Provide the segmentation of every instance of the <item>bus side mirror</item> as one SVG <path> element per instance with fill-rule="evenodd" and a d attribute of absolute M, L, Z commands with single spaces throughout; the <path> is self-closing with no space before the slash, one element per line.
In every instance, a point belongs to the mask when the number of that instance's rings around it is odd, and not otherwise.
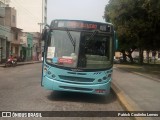
<path fill-rule="evenodd" d="M 46 41 L 49 29 L 47 29 L 47 26 L 49 28 L 49 25 L 46 25 L 42 32 L 42 41 Z"/>
<path fill-rule="evenodd" d="M 46 41 L 47 37 L 48 30 L 45 28 L 42 33 L 42 41 Z"/>

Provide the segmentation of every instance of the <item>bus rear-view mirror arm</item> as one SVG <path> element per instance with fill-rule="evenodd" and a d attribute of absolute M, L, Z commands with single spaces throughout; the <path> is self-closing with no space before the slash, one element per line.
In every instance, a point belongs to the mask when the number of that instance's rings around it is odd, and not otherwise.
<path fill-rule="evenodd" d="M 49 28 L 51 27 L 47 24 L 46 24 L 42 32 L 42 41 L 45 41 L 47 37 L 48 32 L 48 28 Z"/>

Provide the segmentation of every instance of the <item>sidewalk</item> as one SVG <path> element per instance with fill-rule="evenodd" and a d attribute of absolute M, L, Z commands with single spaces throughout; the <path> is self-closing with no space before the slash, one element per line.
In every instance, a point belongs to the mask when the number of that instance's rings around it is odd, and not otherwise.
<path fill-rule="evenodd" d="M 29 64 L 40 63 L 42 63 L 42 61 L 28 61 L 26 62 L 17 62 L 17 66 Z M 0 67 L 5 67 L 5 63 L 1 64 L 0 63 Z"/>
<path fill-rule="evenodd" d="M 127 111 L 160 111 L 160 79 L 149 75 L 136 72 L 126 68 L 125 69 L 123 65 L 116 65 L 114 66 L 113 75 L 112 88 L 116 94 L 120 102 Z M 153 119 L 157 120 L 160 119 L 160 118 L 152 117 L 153 118 L 147 117 L 136 117 L 135 119 L 140 120 Z"/>
<path fill-rule="evenodd" d="M 115 64 L 114 67 L 120 68 L 126 71 L 129 71 L 136 74 L 146 77 L 151 79 L 160 81 L 160 65 L 142 65 L 144 66 L 134 65 L 120 64 Z"/>

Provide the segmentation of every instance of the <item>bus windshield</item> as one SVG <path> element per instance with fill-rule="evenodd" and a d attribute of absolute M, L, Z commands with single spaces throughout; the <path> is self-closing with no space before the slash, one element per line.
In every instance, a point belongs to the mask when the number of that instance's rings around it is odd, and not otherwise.
<path fill-rule="evenodd" d="M 102 69 L 110 67 L 112 65 L 111 60 L 112 62 L 112 38 L 103 33 L 93 32 L 81 31 L 83 32 L 64 30 L 52 30 L 51 34 L 47 43 L 47 49 L 46 62 L 47 62 L 54 65 L 58 67 L 58 66 L 71 68 L 88 69 Z"/>

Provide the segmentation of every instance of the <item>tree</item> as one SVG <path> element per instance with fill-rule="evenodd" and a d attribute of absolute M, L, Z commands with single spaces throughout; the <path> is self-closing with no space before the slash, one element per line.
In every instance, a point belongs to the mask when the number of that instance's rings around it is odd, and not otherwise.
<path fill-rule="evenodd" d="M 150 39 L 152 39 L 152 46 L 154 46 L 150 49 L 154 51 L 155 50 L 159 50 L 160 48 L 160 39 L 159 41 L 160 36 L 159 32 L 160 26 L 160 1 L 158 0 L 145 0 L 144 4 L 143 5 L 144 9 L 147 11 L 150 24 L 151 27 L 150 32 L 151 36 L 150 34 Z"/>
<path fill-rule="evenodd" d="M 140 62 L 142 65 L 143 61 L 143 51 L 145 50 L 149 51 L 150 50 L 156 50 L 160 48 L 160 44 L 156 43 L 160 43 L 159 39 L 160 37 L 158 33 L 158 31 L 160 24 L 160 4 L 159 0 L 110 0 L 108 5 L 106 5 L 104 16 L 106 21 L 108 22 L 112 22 L 114 24 L 118 34 L 120 46 L 119 50 L 123 53 L 124 56 L 128 56 L 131 60 L 132 61 L 133 60 L 131 55 L 134 50 L 134 49 L 138 48 L 140 51 Z"/>
<path fill-rule="evenodd" d="M 127 55 L 130 59 L 132 63 L 133 62 L 132 53 L 136 48 L 136 44 L 135 46 L 136 41 L 135 37 L 137 37 L 133 34 L 132 33 L 132 29 L 131 31 L 130 27 L 132 23 L 132 17 L 129 13 L 128 15 L 129 11 L 131 14 L 133 7 L 133 1 L 131 0 L 110 0 L 108 5 L 106 5 L 105 13 L 104 17 L 105 16 L 107 22 L 112 22 L 114 24 L 118 34 L 119 44 L 120 47 L 119 50 L 120 51 L 122 52 L 124 61 L 126 61 L 126 57 Z"/>

